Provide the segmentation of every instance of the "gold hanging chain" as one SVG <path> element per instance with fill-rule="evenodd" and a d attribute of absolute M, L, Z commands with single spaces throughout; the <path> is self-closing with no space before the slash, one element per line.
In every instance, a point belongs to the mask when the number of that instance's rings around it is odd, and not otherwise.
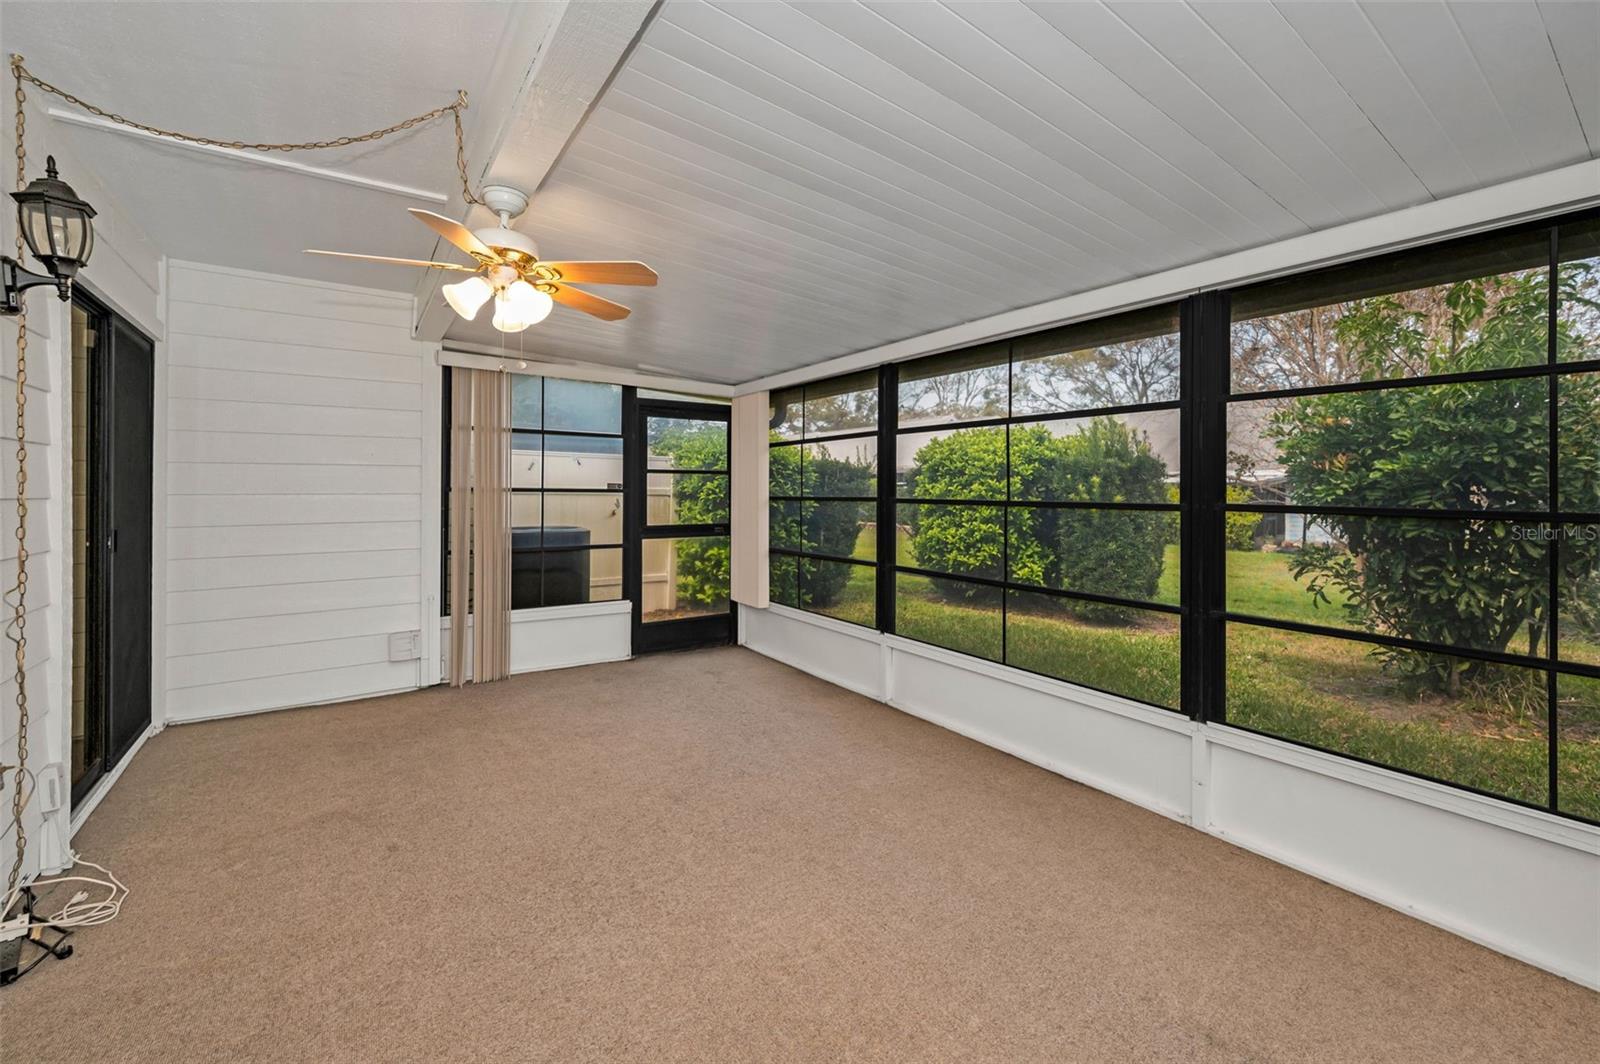
<path fill-rule="evenodd" d="M 11 808 L 15 840 L 15 856 L 8 875 L 6 893 L 0 905 L 0 919 L 7 915 L 3 910 L 15 895 L 26 856 L 27 838 L 22 819 L 24 803 L 23 791 L 28 751 L 29 710 L 26 673 L 27 516 L 28 512 L 26 424 L 27 336 L 27 316 L 25 304 L 17 316 L 15 433 L 16 437 L 17 575 L 11 616 L 6 626 L 6 636 L 13 642 L 15 650 L 15 699 L 18 711 L 17 760 L 14 772 Z M 21 192 L 26 186 L 25 104 L 24 75 L 19 57 L 13 57 L 15 116 L 16 189 Z M 19 219 L 16 236 L 16 260 L 22 263 L 24 242 Z"/>
<path fill-rule="evenodd" d="M 78 97 L 40 79 L 25 69 L 21 55 L 12 55 L 11 63 L 20 87 L 23 80 L 95 116 L 122 126 L 159 137 L 202 146 L 263 152 L 290 152 L 320 150 L 348 146 L 375 141 L 437 119 L 448 113 L 453 117 L 456 146 L 456 161 L 464 202 L 483 206 L 485 202 L 473 192 L 467 170 L 462 115 L 469 105 L 467 91 L 459 90 L 455 101 L 392 125 L 361 134 L 318 141 L 275 143 L 252 143 L 236 140 L 223 140 L 170 130 L 139 122 L 91 104 Z"/>

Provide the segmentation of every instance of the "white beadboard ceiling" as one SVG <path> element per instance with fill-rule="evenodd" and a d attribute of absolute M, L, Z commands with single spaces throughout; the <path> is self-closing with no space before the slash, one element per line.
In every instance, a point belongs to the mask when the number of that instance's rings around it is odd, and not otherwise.
<path fill-rule="evenodd" d="M 487 78 L 517 17 L 540 12 L 507 2 L 468 4 L 357 3 L 21 3 L 5 0 L 0 29 L 2 51 L 21 53 L 33 74 L 98 105 L 157 126 L 224 139 L 273 142 L 314 140 L 365 132 L 454 101 L 458 87 L 472 94 L 467 127 L 482 136 Z M 430 252 L 430 232 L 403 213 L 413 204 L 449 214 L 462 210 L 451 123 L 446 118 L 370 144 L 272 157 L 444 194 L 443 204 L 323 180 L 174 145 L 45 119 L 46 109 L 77 110 L 32 86 L 26 87 L 45 146 L 63 141 L 114 190 L 120 205 L 160 250 L 173 258 L 411 292 L 412 278 L 403 271 L 356 267 L 303 255 L 308 246 L 401 256 Z M 11 121 L 8 87 L 5 122 Z"/>
<path fill-rule="evenodd" d="M 662 274 L 658 289 L 596 289 L 635 308 L 631 319 L 610 325 L 561 309 L 519 341 L 531 353 L 736 383 L 1130 278 L 1600 156 L 1600 3 L 1509 0 L 1505 2 L 721 3 L 667 0 L 518 223 L 550 258 L 643 258 Z M 385 72 L 363 86 L 357 109 L 329 100 L 341 122 L 285 106 L 282 120 L 298 132 L 419 109 L 473 76 L 467 53 L 490 49 L 498 15 L 478 5 L 409 6 L 403 19 L 340 6 L 255 5 L 252 20 L 298 20 L 288 48 L 376 38 Z M 145 114 L 176 115 L 230 129 L 280 95 L 327 91 L 344 73 L 295 60 L 292 75 L 262 73 L 265 51 L 240 40 L 237 14 L 169 19 L 165 32 L 241 75 L 207 85 L 207 103 L 168 99 L 192 70 L 152 71 L 148 51 L 126 46 L 141 17 L 92 33 L 77 65 L 59 40 L 49 69 Z M 333 274 L 277 252 L 331 239 L 303 223 L 300 204 L 257 191 L 227 235 L 252 226 L 273 254 L 248 255 L 180 218 L 150 210 L 152 237 L 184 257 L 323 277 Z M 185 167 L 205 167 L 217 185 L 290 180 L 173 157 L 173 151 L 88 132 L 79 152 L 129 174 L 131 206 L 159 198 L 146 181 L 176 182 L 196 210 L 241 206 L 240 195 L 182 176 Z M 409 231 L 394 197 L 317 187 L 344 215 L 335 246 L 412 256 L 431 252 L 429 234 Z M 351 160 L 363 173 L 449 189 L 448 138 L 436 130 L 414 138 L 438 154 L 397 175 L 382 151 Z M 414 280 L 378 267 L 338 266 L 343 280 L 409 290 Z M 499 343 L 485 320 L 451 327 L 453 339 Z M 361 75 L 366 47 L 347 50 Z M 55 31 L 41 13 L 33 31 Z"/>
<path fill-rule="evenodd" d="M 639 361 L 721 381 L 742 381 L 1022 306 L 1594 157 L 1600 144 L 1600 4 L 1574 3 L 711 3 L 667 2 L 521 223 L 552 255 L 641 256 L 662 274 L 658 290 L 616 295 L 635 306 L 634 318 L 615 326 L 556 316 L 524 341 L 547 353 L 633 365 Z M 457 326 L 461 337 L 493 343 L 492 329 Z"/>

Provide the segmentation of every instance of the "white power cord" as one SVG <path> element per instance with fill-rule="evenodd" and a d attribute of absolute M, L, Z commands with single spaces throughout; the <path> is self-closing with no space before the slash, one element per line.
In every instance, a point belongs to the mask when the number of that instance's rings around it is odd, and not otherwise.
<path fill-rule="evenodd" d="M 91 899 L 89 890 L 78 890 L 54 916 L 42 919 L 34 919 L 29 926 L 69 930 L 106 924 L 118 915 L 122 904 L 131 892 L 112 872 L 100 865 L 83 859 L 73 853 L 74 867 L 81 865 L 94 869 L 103 874 L 103 879 L 90 876 L 66 875 L 32 881 L 30 885 L 34 890 L 66 883 L 79 883 L 106 890 L 105 898 Z M 0 907 L 0 914 L 8 912 L 23 889 L 19 886 Z"/>

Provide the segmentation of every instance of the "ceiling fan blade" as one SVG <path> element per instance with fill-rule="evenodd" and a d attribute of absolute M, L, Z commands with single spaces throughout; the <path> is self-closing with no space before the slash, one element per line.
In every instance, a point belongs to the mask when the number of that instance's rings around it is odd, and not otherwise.
<path fill-rule="evenodd" d="M 458 248 L 474 257 L 492 262 L 500 261 L 498 256 L 469 230 L 457 222 L 445 217 L 423 209 L 415 208 L 408 208 L 410 213 Z"/>
<path fill-rule="evenodd" d="M 623 319 L 632 312 L 625 306 L 581 290 L 565 285 L 551 284 L 548 292 L 556 302 L 605 320 L 611 321 Z"/>
<path fill-rule="evenodd" d="M 658 280 L 656 272 L 642 262 L 632 261 L 541 261 L 537 265 L 557 271 L 559 281 L 582 283 L 655 286 Z"/>
<path fill-rule="evenodd" d="M 402 258 L 310 249 L 305 249 L 305 253 L 325 256 L 336 257 L 391 264 L 466 272 L 477 272 L 477 268 L 448 263 Z"/>

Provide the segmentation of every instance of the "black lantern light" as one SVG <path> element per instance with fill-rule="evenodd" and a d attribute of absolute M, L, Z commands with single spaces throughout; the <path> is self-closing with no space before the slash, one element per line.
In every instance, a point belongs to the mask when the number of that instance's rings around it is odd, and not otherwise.
<path fill-rule="evenodd" d="M 48 274 L 34 274 L 9 257 L 0 258 L 0 268 L 3 272 L 4 292 L 0 313 L 15 314 L 21 310 L 21 293 L 29 287 L 54 283 L 62 300 L 70 298 L 71 284 L 80 268 L 86 264 L 92 251 L 94 208 L 79 197 L 69 185 L 59 179 L 53 156 L 47 158 L 47 176 L 32 180 L 23 191 L 11 194 L 18 204 L 18 224 L 23 237 L 33 255 L 46 267 Z"/>

